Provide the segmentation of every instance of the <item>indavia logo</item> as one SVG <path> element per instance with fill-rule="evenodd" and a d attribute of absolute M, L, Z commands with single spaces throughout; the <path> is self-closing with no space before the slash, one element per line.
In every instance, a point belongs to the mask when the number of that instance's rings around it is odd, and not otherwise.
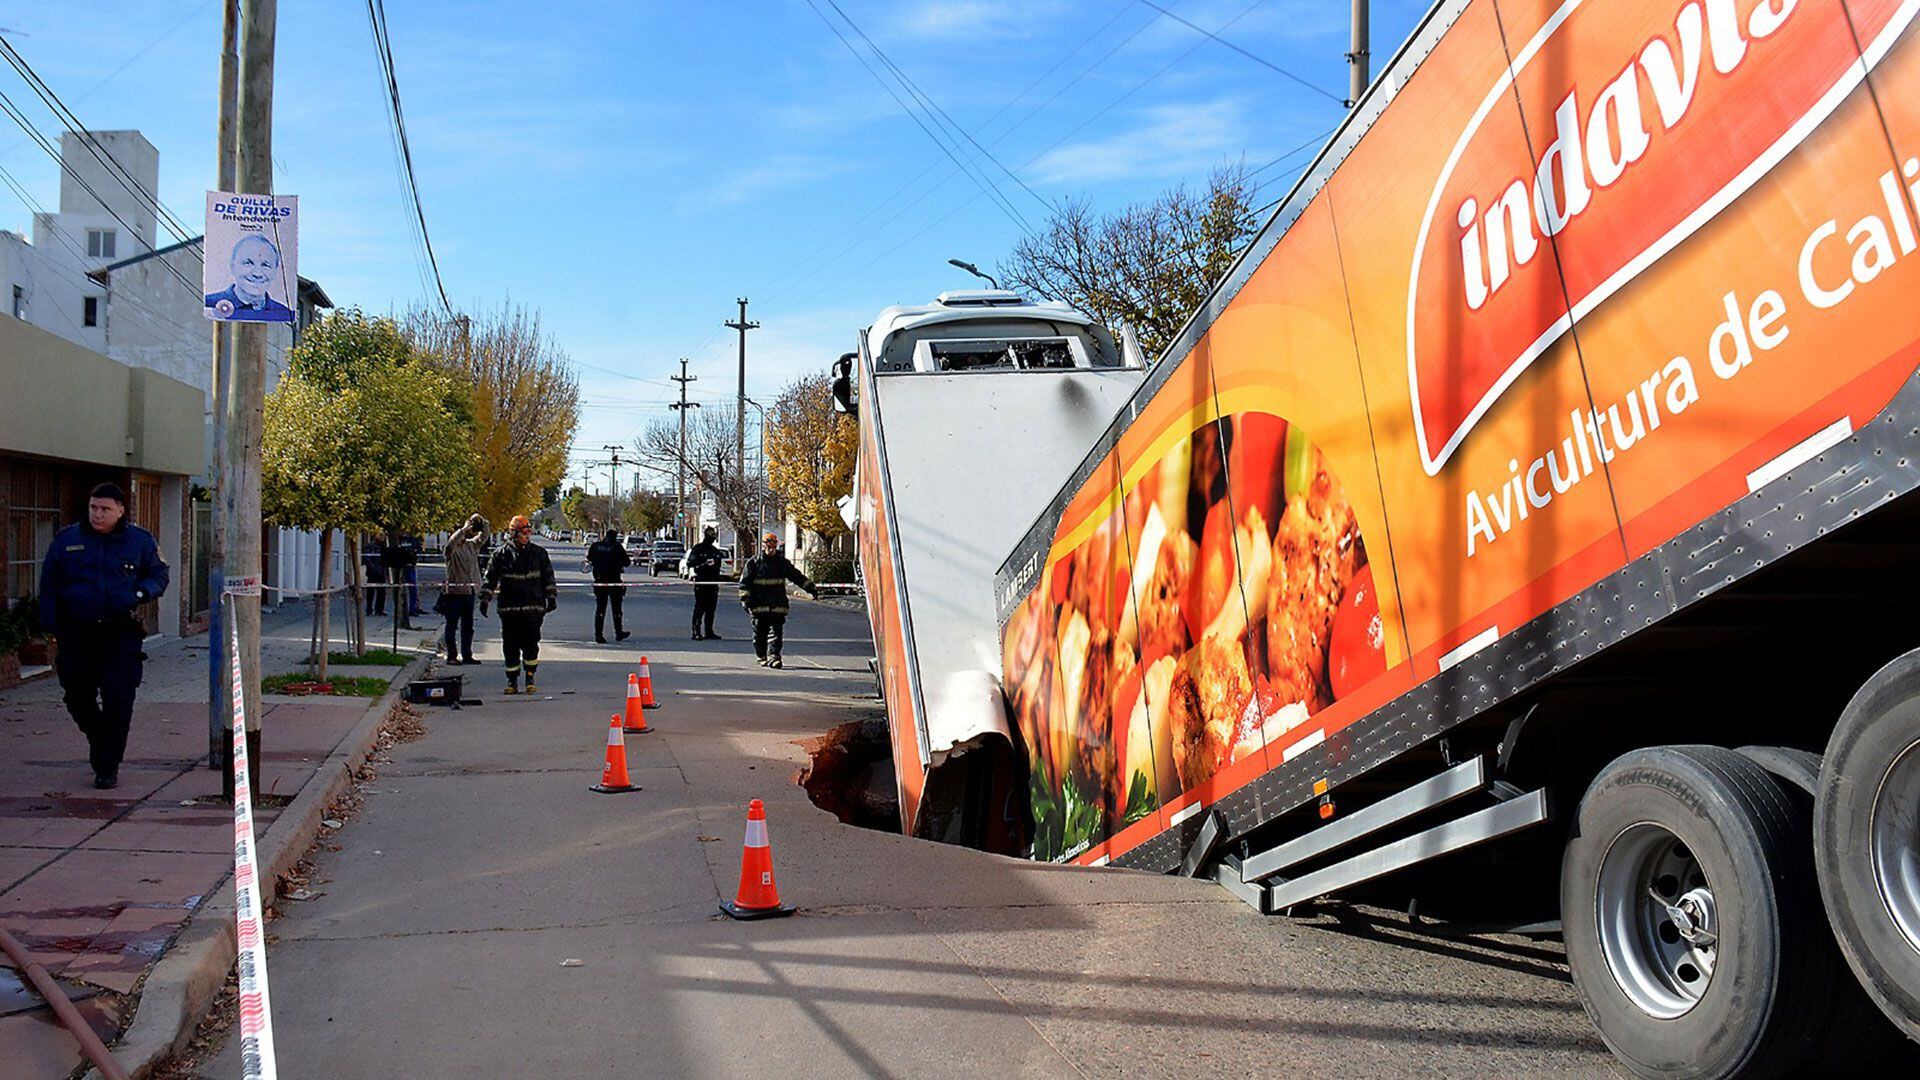
<path fill-rule="evenodd" d="M 1670 7 L 1644 0 L 1566 0 L 1519 51 L 1473 112 L 1432 189 L 1415 247 L 1406 318 L 1408 369 L 1419 451 L 1427 474 L 1437 474 L 1469 433 L 1530 364 L 1588 314 L 1716 217 L 1805 141 L 1860 84 L 1920 9 L 1920 0 L 1855 0 L 1849 7 L 1863 53 L 1837 0 L 1693 0 Z M 1552 102 L 1550 115 L 1529 114 L 1535 160 L 1514 101 L 1517 82 L 1524 102 Z"/>

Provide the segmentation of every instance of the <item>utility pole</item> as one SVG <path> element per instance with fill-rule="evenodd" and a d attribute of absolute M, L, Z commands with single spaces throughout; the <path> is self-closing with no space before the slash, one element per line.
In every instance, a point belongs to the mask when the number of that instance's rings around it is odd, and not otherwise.
<path fill-rule="evenodd" d="M 211 551 L 209 574 L 209 768 L 222 769 L 230 779 L 230 720 L 232 713 L 226 620 L 224 605 L 225 577 L 222 555 L 226 549 L 225 477 L 227 377 L 232 361 L 231 323 L 216 320 L 212 324 L 213 363 L 210 383 L 214 426 L 213 455 L 210 470 L 213 493 L 210 505 Z M 217 125 L 216 168 L 218 190 L 233 191 L 237 169 L 237 144 L 239 0 L 224 0 Z"/>
<path fill-rule="evenodd" d="M 257 775 L 260 752 L 260 645 L 262 542 L 260 473 L 267 325 L 260 323 L 241 323 L 233 327 L 234 349 L 227 380 L 225 466 L 223 498 L 227 515 L 227 544 L 223 553 L 225 588 L 230 591 L 232 630 L 238 637 L 250 775 Z M 238 105 L 237 191 L 265 194 L 272 192 L 272 102 L 277 0 L 242 0 Z M 233 794 L 233 769 L 226 769 L 226 792 Z"/>
<path fill-rule="evenodd" d="M 680 402 L 670 405 L 679 416 L 679 444 L 676 462 L 675 536 L 685 543 L 688 538 L 684 510 L 686 441 L 686 420 L 688 408 L 699 408 L 699 403 L 687 401 L 687 386 L 698 378 L 687 374 L 689 360 L 683 357 L 680 361 L 681 374 L 671 379 L 680 384 Z"/>
<path fill-rule="evenodd" d="M 743 492 L 746 478 L 745 467 L 745 430 L 746 392 L 745 384 L 747 331 L 759 328 L 760 323 L 747 320 L 746 313 L 749 301 L 745 298 L 737 298 L 739 312 L 737 320 L 723 324 L 738 331 L 739 335 L 737 404 L 736 409 L 736 483 L 742 485 Z M 746 538 L 743 530 L 736 529 L 737 551 L 744 552 L 753 549 L 746 544 Z"/>
<path fill-rule="evenodd" d="M 1369 0 L 1352 0 L 1350 51 L 1346 55 L 1350 68 L 1350 97 L 1346 104 L 1350 108 L 1357 104 L 1370 84 L 1369 19 Z"/>

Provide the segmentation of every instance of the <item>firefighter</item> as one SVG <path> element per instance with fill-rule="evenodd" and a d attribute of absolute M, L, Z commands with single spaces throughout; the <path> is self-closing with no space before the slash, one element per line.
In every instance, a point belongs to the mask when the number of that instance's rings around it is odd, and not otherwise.
<path fill-rule="evenodd" d="M 714 631 L 714 624 L 724 555 L 716 543 L 718 531 L 713 525 L 704 529 L 702 542 L 694 546 L 686 558 L 694 581 L 694 604 L 692 624 L 692 640 L 720 640 L 721 636 Z"/>
<path fill-rule="evenodd" d="M 777 669 L 782 667 L 782 650 L 785 622 L 789 608 L 786 585 L 790 581 L 816 599 L 818 594 L 814 584 L 780 552 L 778 537 L 771 532 L 763 537 L 762 552 L 747 563 L 739 583 L 741 601 L 753 618 L 755 650 L 761 665 Z"/>
<path fill-rule="evenodd" d="M 527 693 L 535 693 L 540 635 L 544 615 L 557 607 L 557 585 L 551 562 L 545 549 L 531 542 L 532 526 L 525 516 L 515 515 L 509 523 L 510 542 L 493 555 L 480 596 L 480 612 L 485 617 L 489 604 L 498 598 L 507 685 L 503 693 L 518 694 L 521 669 L 524 663 Z"/>
<path fill-rule="evenodd" d="M 623 627 L 623 606 L 626 588 L 620 584 L 623 570 L 632 562 L 617 530 L 609 528 L 603 536 L 589 547 L 586 556 L 594 583 L 595 609 L 594 622 L 596 643 L 607 644 L 604 629 L 607 610 L 611 607 L 616 639 L 622 642 L 631 636 Z"/>
<path fill-rule="evenodd" d="M 126 520 L 126 499 L 120 487 L 104 482 L 91 490 L 86 521 L 65 527 L 54 536 L 41 568 L 39 611 L 41 623 L 58 641 L 55 665 L 69 713 L 88 741 L 95 788 L 114 789 L 127 742 L 136 690 L 142 680 L 144 630 L 133 609 L 164 594 L 169 582 L 169 569 L 152 534 Z"/>

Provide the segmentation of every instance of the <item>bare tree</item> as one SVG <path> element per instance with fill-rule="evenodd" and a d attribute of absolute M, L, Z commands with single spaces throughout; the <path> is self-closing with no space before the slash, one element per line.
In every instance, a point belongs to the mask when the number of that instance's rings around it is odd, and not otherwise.
<path fill-rule="evenodd" d="M 1202 192 L 1181 185 L 1152 200 L 1127 206 L 1112 215 L 1097 214 L 1085 199 L 1067 199 L 1039 234 L 1022 237 L 999 269 L 999 277 L 1009 287 L 1045 298 L 1065 301 L 1112 326 L 1131 323 L 1149 360 L 1157 356 L 1230 268 L 1235 257 L 1256 232 L 1259 223 L 1251 205 L 1255 184 L 1243 164 L 1216 168 Z"/>
<path fill-rule="evenodd" d="M 694 485 L 713 495 L 721 515 L 731 525 L 742 543 L 756 529 L 761 511 L 772 506 L 765 477 L 750 464 L 747 476 L 739 475 L 736 458 L 735 407 L 728 405 L 700 409 L 687 419 L 684 467 L 690 491 Z M 655 419 L 636 440 L 635 449 L 641 463 L 670 474 L 681 463 L 679 419 Z"/>

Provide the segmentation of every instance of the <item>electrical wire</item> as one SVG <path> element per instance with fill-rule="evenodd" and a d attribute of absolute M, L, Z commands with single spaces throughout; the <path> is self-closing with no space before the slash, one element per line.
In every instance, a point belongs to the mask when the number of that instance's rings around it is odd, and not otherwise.
<path fill-rule="evenodd" d="M 827 16 L 813 0 L 806 0 L 808 6 L 914 122 L 964 174 L 968 176 L 1008 219 L 1025 234 L 1032 235 L 1034 231 L 1032 226 L 1019 211 L 983 174 L 971 170 L 945 139 L 902 99 L 892 86 Z"/>
<path fill-rule="evenodd" d="M 385 91 L 391 110 L 391 121 L 399 145 L 401 162 L 410 203 L 432 274 L 433 284 L 444 310 L 451 316 L 453 310 L 448 299 L 428 230 L 406 129 L 400 91 L 398 87 L 383 0 L 367 0 L 367 10 L 385 83 Z"/>
<path fill-rule="evenodd" d="M 92 132 L 39 75 L 11 43 L 0 37 L 0 53 L 61 123 L 71 131 L 84 148 L 115 182 L 133 196 L 137 204 L 154 212 L 158 221 L 174 234 L 177 241 L 185 242 L 195 235 L 159 199 L 155 193 L 144 188 L 118 160 L 104 150 Z"/>
<path fill-rule="evenodd" d="M 1345 99 L 1317 85 L 1297 74 L 1279 66 L 1222 37 L 1216 32 L 1208 30 L 1150 0 L 1137 0 L 1146 6 L 1231 50 L 1268 68 L 1288 79 L 1346 108 Z"/>
<path fill-rule="evenodd" d="M 10 97 L 0 90 L 0 110 L 4 112 L 34 140 L 37 145 L 117 222 L 134 238 L 147 246 L 149 252 L 157 252 L 158 248 L 143 237 L 115 211 L 63 157 L 27 119 Z M 163 263 L 185 287 L 197 297 L 202 295 L 197 284 L 190 281 L 163 258 Z"/>

